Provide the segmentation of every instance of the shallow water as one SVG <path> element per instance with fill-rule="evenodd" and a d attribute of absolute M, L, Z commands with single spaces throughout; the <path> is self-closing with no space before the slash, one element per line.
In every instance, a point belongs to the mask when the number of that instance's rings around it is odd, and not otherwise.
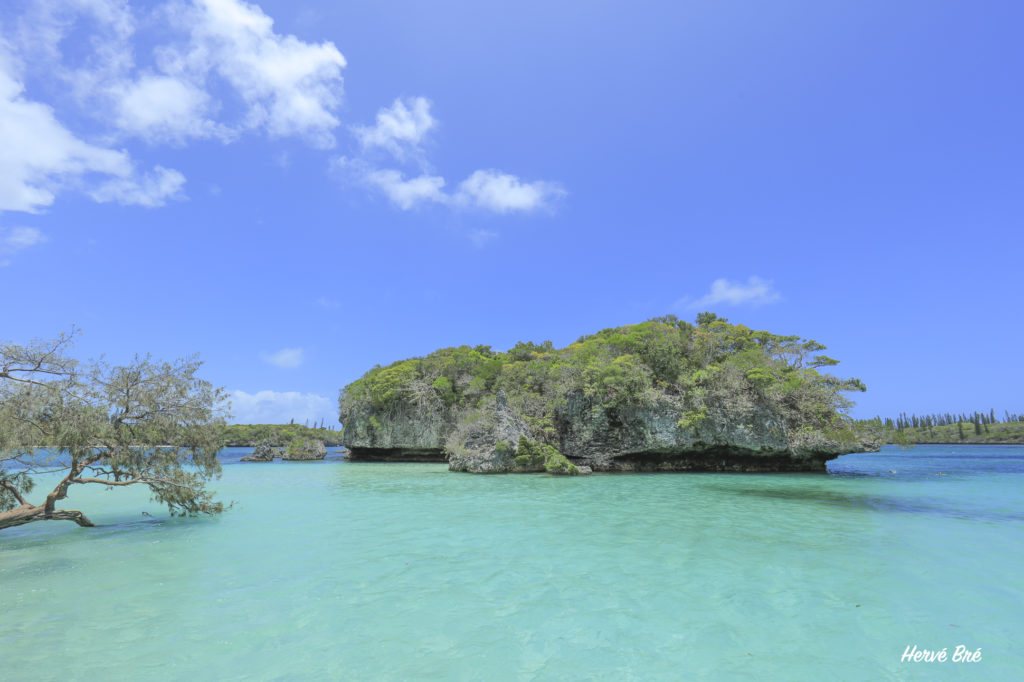
<path fill-rule="evenodd" d="M 1024 448 L 1016 446 L 920 446 L 839 458 L 826 474 L 638 474 L 561 478 L 542 475 L 479 476 L 448 473 L 444 464 L 345 463 L 336 458 L 314 463 L 238 463 L 247 449 L 226 450 L 224 475 L 215 487 L 236 506 L 216 519 L 171 519 L 140 490 L 75 489 L 65 507 L 83 509 L 100 527 L 84 530 L 70 523 L 37 523 L 0 533 L 0 680 L 540 679 L 1024 679 L 1024 503 Z M 928 649 L 982 648 L 980 663 L 900 663 L 908 644 Z"/>

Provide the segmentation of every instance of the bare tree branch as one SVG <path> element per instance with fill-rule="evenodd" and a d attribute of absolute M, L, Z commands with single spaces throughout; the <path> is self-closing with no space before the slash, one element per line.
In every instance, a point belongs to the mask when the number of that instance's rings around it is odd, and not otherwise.
<path fill-rule="evenodd" d="M 23 505 L 27 505 L 29 504 L 21 494 L 17 487 L 6 481 L 0 479 L 0 487 L 4 488 Z"/>

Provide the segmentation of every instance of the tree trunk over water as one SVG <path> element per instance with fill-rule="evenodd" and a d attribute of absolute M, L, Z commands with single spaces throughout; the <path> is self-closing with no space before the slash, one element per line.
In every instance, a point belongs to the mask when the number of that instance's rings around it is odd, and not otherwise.
<path fill-rule="evenodd" d="M 0 512 L 0 530 L 11 527 L 42 520 L 62 520 L 73 521 L 82 527 L 93 527 L 94 525 L 82 512 L 75 510 L 61 510 L 53 509 L 47 511 L 46 505 L 33 506 L 27 503 L 14 509 L 4 512 Z"/>

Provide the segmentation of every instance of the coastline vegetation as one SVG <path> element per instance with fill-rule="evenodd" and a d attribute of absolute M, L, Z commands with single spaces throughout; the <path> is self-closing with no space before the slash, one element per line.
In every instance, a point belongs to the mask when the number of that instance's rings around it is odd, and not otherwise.
<path fill-rule="evenodd" d="M 977 411 L 970 413 L 942 413 L 921 415 L 901 413 L 896 419 L 876 417 L 870 420 L 859 420 L 855 424 L 859 430 L 871 432 L 879 441 L 900 445 L 931 444 L 1024 444 L 1024 416 L 1006 411 L 1000 417 L 993 408 L 986 412 Z"/>
<path fill-rule="evenodd" d="M 223 442 L 225 447 L 254 447 L 262 442 L 274 447 L 286 447 L 294 441 L 320 441 L 329 447 L 341 445 L 342 429 L 313 427 L 292 423 L 290 424 L 233 424 L 223 427 Z"/>

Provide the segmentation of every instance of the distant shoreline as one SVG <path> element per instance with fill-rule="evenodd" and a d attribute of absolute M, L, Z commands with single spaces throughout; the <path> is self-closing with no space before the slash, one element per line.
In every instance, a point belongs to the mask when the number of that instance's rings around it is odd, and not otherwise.
<path fill-rule="evenodd" d="M 987 445 L 1013 445 L 1024 446 L 1024 442 L 1016 441 L 1001 441 L 995 442 L 991 441 L 981 442 L 959 441 L 917 441 L 919 442 L 905 443 L 886 442 L 886 445 L 895 445 L 907 447 L 918 445 L 968 445 L 972 446 Z"/>

